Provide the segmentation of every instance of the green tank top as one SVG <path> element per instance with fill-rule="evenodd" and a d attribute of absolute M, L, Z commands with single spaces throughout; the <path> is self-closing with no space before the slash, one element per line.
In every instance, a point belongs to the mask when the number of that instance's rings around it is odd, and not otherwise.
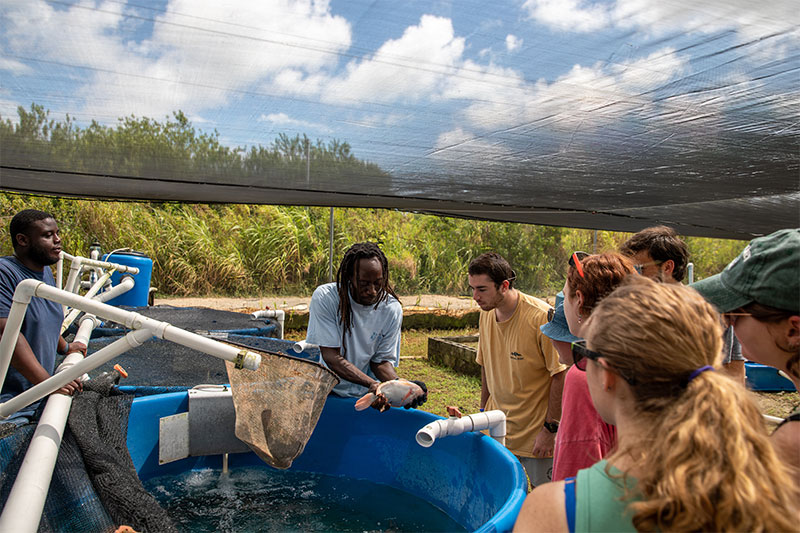
<path fill-rule="evenodd" d="M 610 478 L 605 470 L 608 461 L 602 460 L 591 467 L 578 472 L 576 478 L 576 503 L 575 532 L 612 532 L 619 533 L 636 531 L 631 520 L 631 515 L 626 513 L 626 508 L 630 501 L 619 501 L 624 494 L 622 478 Z M 626 482 L 629 488 L 635 487 L 637 481 L 629 477 Z M 621 473 L 618 469 L 611 467 L 610 472 L 615 475 Z"/>

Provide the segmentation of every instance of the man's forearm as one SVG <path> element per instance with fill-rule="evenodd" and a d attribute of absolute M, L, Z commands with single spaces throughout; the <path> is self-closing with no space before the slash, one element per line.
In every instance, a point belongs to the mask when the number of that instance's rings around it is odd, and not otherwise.
<path fill-rule="evenodd" d="M 550 390 L 548 400 L 548 405 L 545 417 L 545 421 L 559 421 L 561 417 L 562 405 L 562 397 L 564 381 L 566 374 L 566 370 L 552 376 L 551 377 Z"/>
<path fill-rule="evenodd" d="M 49 378 L 51 376 L 41 365 L 23 334 L 20 332 L 16 345 L 12 354 L 11 366 L 21 374 L 26 380 L 35 385 Z"/>
<path fill-rule="evenodd" d="M 370 387 L 376 380 L 361 371 L 354 365 L 345 359 L 339 352 L 338 348 L 334 348 L 320 347 L 323 358 L 327 366 L 342 379 L 354 383 L 361 385 L 365 387 Z"/>
<path fill-rule="evenodd" d="M 379 363 L 370 363 L 371 369 L 380 382 L 387 381 L 397 379 L 399 377 L 396 371 L 394 366 L 391 361 L 386 361 Z"/>

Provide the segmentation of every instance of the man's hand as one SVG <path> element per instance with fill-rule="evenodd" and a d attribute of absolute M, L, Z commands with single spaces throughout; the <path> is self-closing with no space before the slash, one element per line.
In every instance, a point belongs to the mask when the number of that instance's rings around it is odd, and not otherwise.
<path fill-rule="evenodd" d="M 555 434 L 542 427 L 536 437 L 533 450 L 533 456 L 537 458 L 548 458 L 553 457 L 553 453 L 555 437 Z"/>
<path fill-rule="evenodd" d="M 381 382 L 379 381 L 374 381 L 369 385 L 367 393 L 372 393 L 377 395 L 377 389 Z"/>
<path fill-rule="evenodd" d="M 417 380 L 413 380 L 412 382 L 420 386 L 424 393 L 419 397 L 413 400 L 411 403 L 404 406 L 405 409 L 413 408 L 417 408 L 423 404 L 427 401 L 427 388 L 425 383 L 421 381 Z"/>
<path fill-rule="evenodd" d="M 78 380 L 73 380 L 65 385 L 61 388 L 55 391 L 55 393 L 67 395 L 72 396 L 77 392 L 79 392 L 83 390 L 82 382 Z"/>
<path fill-rule="evenodd" d="M 377 394 L 376 398 L 371 405 L 372 408 L 376 409 L 380 412 L 388 411 L 391 407 L 389 400 L 382 394 Z"/>
<path fill-rule="evenodd" d="M 455 406 L 446 406 L 445 408 L 449 418 L 450 417 L 460 418 L 463 416 L 459 408 Z"/>
<path fill-rule="evenodd" d="M 79 352 L 84 356 L 86 356 L 87 350 L 87 346 L 80 342 L 73 342 L 68 344 L 67 349 L 67 354 Z"/>

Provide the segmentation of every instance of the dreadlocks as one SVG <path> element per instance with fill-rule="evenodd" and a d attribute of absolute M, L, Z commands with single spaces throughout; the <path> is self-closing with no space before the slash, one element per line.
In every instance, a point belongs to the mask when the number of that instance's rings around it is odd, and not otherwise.
<path fill-rule="evenodd" d="M 389 284 L 388 262 L 386 256 L 374 242 L 361 242 L 353 245 L 346 251 L 336 275 L 336 280 L 339 297 L 339 319 L 343 326 L 341 349 L 342 356 L 345 352 L 345 338 L 352 325 L 352 312 L 350 300 L 351 281 L 355 275 L 358 280 L 358 264 L 361 259 L 377 258 L 381 262 L 383 273 L 383 284 L 375 304 L 375 308 L 390 295 L 397 299 L 397 295 Z"/>

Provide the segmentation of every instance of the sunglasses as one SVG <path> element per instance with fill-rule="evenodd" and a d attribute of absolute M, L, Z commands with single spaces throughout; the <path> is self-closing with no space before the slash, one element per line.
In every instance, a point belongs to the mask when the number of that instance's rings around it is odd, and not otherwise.
<path fill-rule="evenodd" d="M 734 326 L 738 317 L 745 316 L 752 316 L 752 313 L 740 312 L 730 312 L 726 313 L 722 313 L 722 318 L 724 323 L 726 327 L 730 327 Z"/>
<path fill-rule="evenodd" d="M 644 268 L 650 266 L 656 266 L 660 265 L 664 263 L 664 261 L 658 261 L 654 260 L 646 263 L 638 264 L 634 264 L 634 268 L 637 273 L 641 275 Z"/>
<path fill-rule="evenodd" d="M 580 251 L 575 251 L 570 257 L 568 263 L 572 267 L 576 269 L 581 278 L 585 278 L 583 267 L 581 261 L 590 255 L 588 253 Z"/>
<path fill-rule="evenodd" d="M 580 370 L 586 372 L 587 362 L 589 359 L 597 361 L 599 358 L 604 357 L 601 353 L 590 350 L 586 346 L 586 340 L 571 342 L 571 350 L 575 366 Z M 636 385 L 636 379 L 627 376 L 615 369 L 613 371 L 619 375 L 627 382 L 631 385 Z"/>

